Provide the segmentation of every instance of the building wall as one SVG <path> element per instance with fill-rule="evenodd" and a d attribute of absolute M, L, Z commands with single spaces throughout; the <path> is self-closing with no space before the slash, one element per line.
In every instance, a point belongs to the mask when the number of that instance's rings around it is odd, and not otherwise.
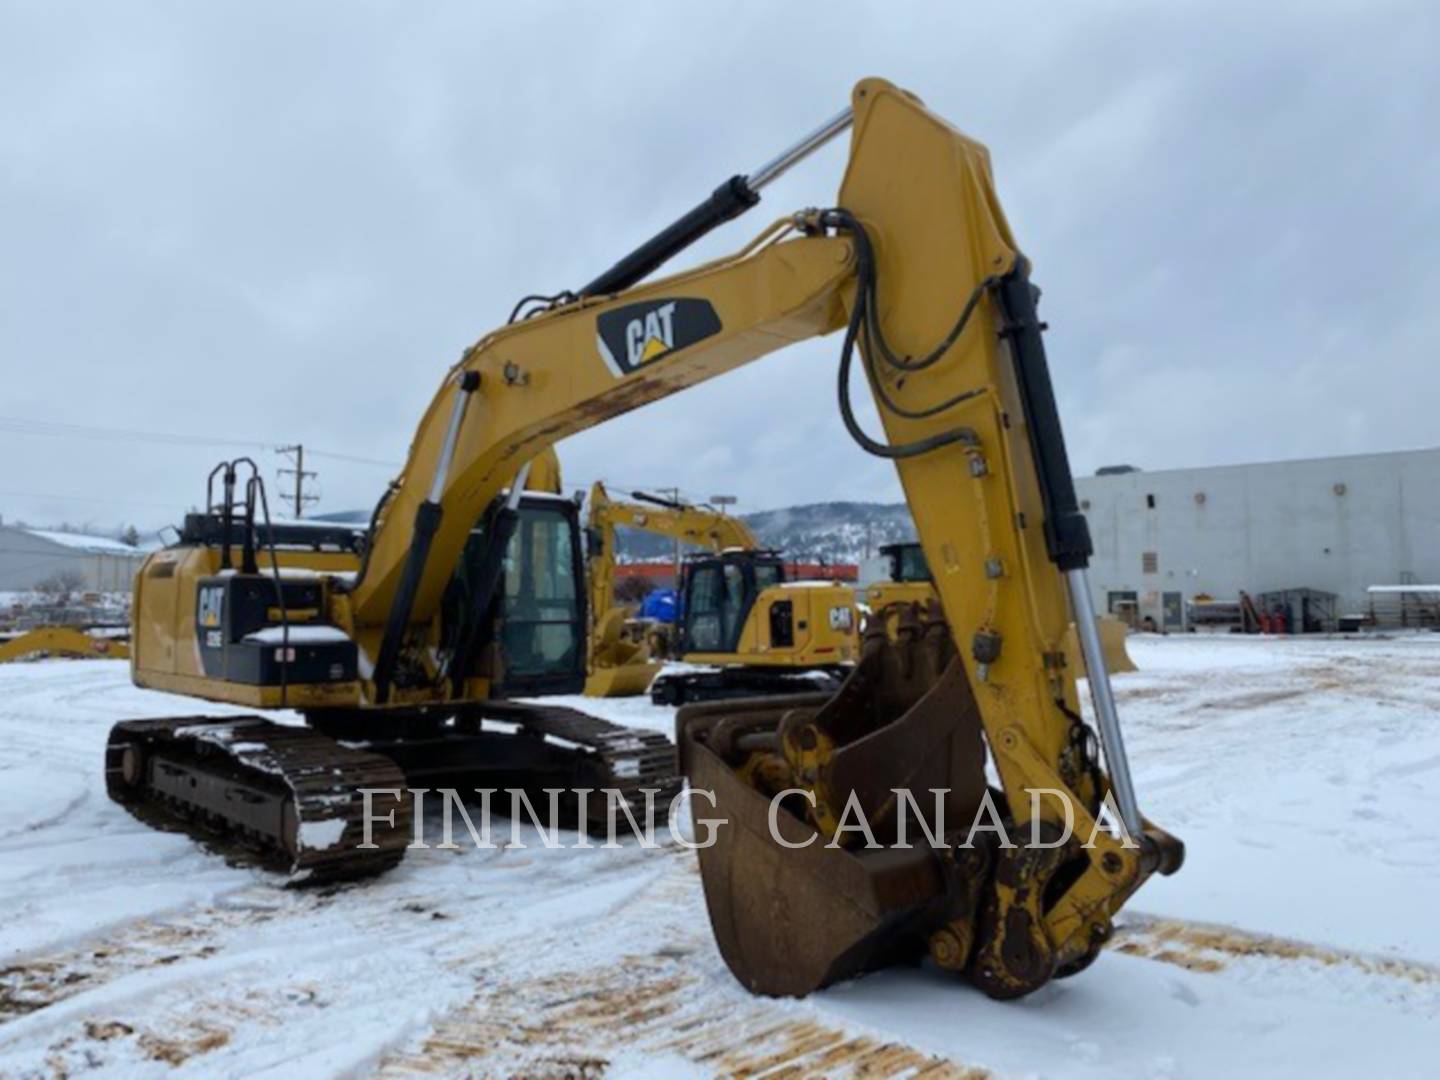
<path fill-rule="evenodd" d="M 75 572 L 84 577 L 84 588 L 93 591 L 131 591 L 134 576 L 145 556 L 139 552 L 132 556 L 122 553 L 92 552 L 66 546 L 15 527 L 0 526 L 0 591 L 26 591 L 58 573 Z"/>
<path fill-rule="evenodd" d="M 1367 585 L 1400 583 L 1404 574 L 1423 582 L 1440 582 L 1440 449 L 1275 463 L 1076 478 L 1096 548 L 1090 576 L 1096 606 L 1104 612 L 1110 592 L 1134 591 L 1143 614 L 1159 612 L 1163 592 L 1180 592 L 1187 601 L 1201 592 L 1220 600 L 1235 600 L 1240 590 L 1255 593 L 1292 587 L 1309 587 L 1338 594 L 1340 612 L 1365 610 Z M 1147 572 L 1143 562 L 1146 551 L 1156 555 L 1155 572 Z"/>

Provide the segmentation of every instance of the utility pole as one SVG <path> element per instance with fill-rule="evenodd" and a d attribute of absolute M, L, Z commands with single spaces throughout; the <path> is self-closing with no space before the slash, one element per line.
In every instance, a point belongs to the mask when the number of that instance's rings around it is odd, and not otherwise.
<path fill-rule="evenodd" d="M 294 455 L 295 468 L 282 468 L 277 471 L 279 476 L 294 475 L 293 507 L 295 518 L 300 519 L 303 515 L 303 509 L 305 505 L 318 502 L 318 496 L 306 494 L 303 489 L 306 478 L 315 479 L 318 474 L 313 471 L 308 471 L 304 469 L 303 444 L 296 444 L 292 446 L 278 447 L 276 452 L 287 456 Z"/>

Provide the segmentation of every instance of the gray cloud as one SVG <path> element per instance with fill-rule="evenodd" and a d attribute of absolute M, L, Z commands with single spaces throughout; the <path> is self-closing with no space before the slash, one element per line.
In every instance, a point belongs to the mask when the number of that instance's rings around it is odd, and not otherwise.
<path fill-rule="evenodd" d="M 872 5 L 67 5 L 8 2 L 0 12 L 0 415 L 284 443 L 398 462 L 446 366 L 524 293 L 582 282 L 736 171 L 746 171 L 843 104 L 852 81 L 869 73 L 893 78 L 992 148 L 1002 199 L 1045 291 L 1051 353 L 1077 471 L 1120 460 L 1151 468 L 1433 445 L 1440 233 L 1436 9 L 1423 3 L 1135 5 Z M 562 444 L 570 477 L 738 494 L 749 509 L 827 498 L 898 498 L 893 471 L 850 445 L 833 407 L 834 339 L 802 346 Z M 33 520 L 164 521 L 197 498 L 214 449 L 0 433 L 0 512 Z M 831 202 L 843 157 L 839 147 L 775 184 L 758 212 L 703 243 L 690 262 L 731 250 L 785 209 Z M 319 459 L 326 509 L 369 505 L 387 478 L 385 469 Z"/>

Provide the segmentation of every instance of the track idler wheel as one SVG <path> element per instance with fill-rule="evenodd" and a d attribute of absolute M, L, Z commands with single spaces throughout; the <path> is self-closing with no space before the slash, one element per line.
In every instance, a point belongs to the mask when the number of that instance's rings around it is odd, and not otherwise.
<path fill-rule="evenodd" d="M 144 778 L 145 757 L 143 752 L 139 746 L 132 744 L 124 747 L 120 755 L 120 777 L 126 787 L 133 788 L 140 784 Z"/>

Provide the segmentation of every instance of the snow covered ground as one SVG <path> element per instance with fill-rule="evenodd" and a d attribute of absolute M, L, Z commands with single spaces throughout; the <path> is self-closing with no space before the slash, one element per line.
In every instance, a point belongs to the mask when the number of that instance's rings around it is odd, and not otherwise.
<path fill-rule="evenodd" d="M 884 972 L 797 1002 L 752 999 L 732 981 L 710 938 L 694 856 L 683 849 L 544 850 L 532 830 L 527 848 L 412 851 L 398 870 L 373 883 L 321 890 L 290 890 L 258 871 L 232 868 L 177 836 L 149 832 L 106 799 L 100 765 L 105 732 L 115 718 L 197 713 L 195 702 L 131 688 L 124 663 L 96 661 L 0 665 L 0 1076 L 234 1076 L 547 1076 L 674 1077 L 722 1075 L 1120 1077 L 1436 1075 L 1440 1033 L 1440 835 L 1434 815 L 1440 770 L 1440 634 L 1382 640 L 1131 639 L 1139 671 L 1116 680 L 1145 811 L 1187 841 L 1188 863 L 1176 878 L 1150 881 L 1132 902 L 1114 946 L 1088 971 L 1017 1003 L 999 1004 L 930 968 Z M 671 712 L 637 699 L 585 704 L 622 723 L 670 731 Z"/>

